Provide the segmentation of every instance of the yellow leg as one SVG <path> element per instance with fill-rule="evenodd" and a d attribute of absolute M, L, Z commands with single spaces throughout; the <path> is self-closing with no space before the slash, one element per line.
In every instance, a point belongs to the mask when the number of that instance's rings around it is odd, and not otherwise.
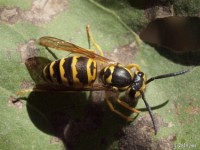
<path fill-rule="evenodd" d="M 15 94 L 18 95 L 24 95 L 26 93 L 32 92 L 36 90 L 32 89 L 25 89 L 20 91 L 19 91 Z"/>
<path fill-rule="evenodd" d="M 16 95 L 23 95 L 27 93 L 34 92 L 48 92 L 48 90 L 42 89 L 32 88 L 30 89 L 24 89 L 20 91 L 17 92 Z"/>
<path fill-rule="evenodd" d="M 127 109 L 133 112 L 134 113 L 139 113 L 142 112 L 134 108 L 129 106 L 128 104 L 124 102 L 119 99 L 116 99 L 116 103 L 117 102 L 122 106 Z"/>
<path fill-rule="evenodd" d="M 140 65 L 134 64 L 130 64 L 126 66 L 126 68 L 131 69 L 132 68 L 136 68 L 138 70 L 136 71 L 141 71 L 140 67 L 138 66 Z"/>
<path fill-rule="evenodd" d="M 88 35 L 89 50 L 90 48 L 90 41 L 94 47 L 98 50 L 101 56 L 104 56 L 103 52 L 101 48 L 94 39 L 90 31 L 90 27 L 88 24 L 86 27 L 87 37 Z"/>
<path fill-rule="evenodd" d="M 106 99 L 106 101 L 111 111 L 117 114 L 121 117 L 128 121 L 133 121 L 133 119 L 128 116 L 125 115 L 120 112 L 114 108 L 112 104 L 109 99 Z"/>

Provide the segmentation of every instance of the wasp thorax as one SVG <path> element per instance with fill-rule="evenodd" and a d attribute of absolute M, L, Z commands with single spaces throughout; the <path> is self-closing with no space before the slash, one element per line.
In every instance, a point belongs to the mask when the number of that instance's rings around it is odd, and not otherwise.
<path fill-rule="evenodd" d="M 102 70 L 102 74 L 101 79 L 105 85 L 112 87 L 114 87 L 121 91 L 127 90 L 128 88 L 132 83 L 133 78 L 132 75 L 131 71 L 128 69 L 119 64 L 117 65 L 111 65 L 106 67 Z"/>

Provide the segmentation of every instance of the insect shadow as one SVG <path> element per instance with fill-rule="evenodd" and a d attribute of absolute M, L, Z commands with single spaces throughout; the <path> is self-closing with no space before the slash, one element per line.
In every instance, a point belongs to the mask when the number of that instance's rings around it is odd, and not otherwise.
<path fill-rule="evenodd" d="M 119 138 L 118 133 L 126 126 L 130 124 L 130 122 L 128 122 L 119 117 L 110 111 L 106 104 L 104 100 L 105 95 L 105 91 L 96 91 L 94 92 L 35 92 L 31 92 L 27 98 L 23 98 L 27 101 L 27 111 L 32 122 L 37 128 L 43 132 L 53 136 L 51 142 L 54 143 L 57 138 L 61 140 L 67 149 L 82 149 L 83 147 L 86 149 L 106 149 L 115 141 Z M 35 84 L 39 84 L 43 82 L 40 73 L 44 66 L 52 61 L 42 57 L 34 57 L 27 60 L 25 63 L 31 77 L 35 83 Z M 156 106 L 152 107 L 152 109 L 156 109 L 162 107 L 167 104 L 168 101 Z M 129 113 L 131 112 L 125 112 L 128 110 L 123 110 L 117 107 L 121 112 Z M 140 111 L 147 111 L 146 108 L 141 108 Z"/>
<path fill-rule="evenodd" d="M 29 94 L 28 98 L 22 98 L 27 101 L 27 111 L 29 115 L 30 119 L 37 128 L 43 132 L 58 138 L 63 142 L 67 149 L 80 149 L 83 144 L 86 149 L 94 149 L 97 145 L 102 148 L 105 149 L 111 145 L 116 138 L 115 135 L 123 126 L 127 125 L 127 122 L 117 116 L 113 117 L 114 116 L 106 106 L 104 99 L 104 91 L 94 92 L 54 92 L 34 92 L 34 91 Z M 44 67 L 52 61 L 42 57 L 34 57 L 28 59 L 25 63 L 28 71 L 35 84 L 39 84 L 44 83 L 40 73 Z M 52 138 L 52 142 L 54 142 L 56 138 Z"/>

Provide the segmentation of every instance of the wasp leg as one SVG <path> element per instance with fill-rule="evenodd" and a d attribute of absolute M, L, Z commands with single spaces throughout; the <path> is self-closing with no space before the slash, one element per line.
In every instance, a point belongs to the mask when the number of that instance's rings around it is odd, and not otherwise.
<path fill-rule="evenodd" d="M 137 68 L 135 69 L 140 72 L 141 70 L 139 66 L 140 65 L 134 64 L 129 64 L 125 67 L 129 69 L 133 68 Z"/>
<path fill-rule="evenodd" d="M 134 108 L 129 106 L 126 102 L 121 101 L 120 99 L 116 99 L 116 103 L 117 102 L 122 106 L 127 109 L 133 112 L 134 113 L 139 113 L 142 112 Z"/>
<path fill-rule="evenodd" d="M 23 95 L 27 93 L 33 92 L 34 91 L 33 87 L 32 89 L 24 89 L 20 91 L 17 92 L 16 95 Z"/>
<path fill-rule="evenodd" d="M 35 89 L 34 88 L 30 89 L 24 89 L 20 91 L 17 92 L 16 95 L 23 95 L 27 93 L 34 92 L 48 92 L 48 90 L 39 89 Z"/>
<path fill-rule="evenodd" d="M 34 88 L 24 89 L 23 89 L 17 92 L 16 95 L 23 95 L 27 93 L 36 92 L 48 92 L 49 90 L 50 89 L 41 88 L 37 88 L 37 86 L 32 87 Z"/>
<path fill-rule="evenodd" d="M 130 117 L 123 114 L 114 108 L 112 103 L 111 103 L 109 99 L 106 99 L 107 104 L 112 112 L 113 112 L 117 114 L 121 117 L 128 121 L 133 121 L 133 118 Z"/>
<path fill-rule="evenodd" d="M 90 30 L 90 26 L 88 24 L 86 27 L 87 37 L 88 35 L 89 50 L 91 46 L 90 45 L 90 41 L 94 47 L 98 50 L 101 56 L 104 56 L 103 52 L 101 48 L 94 39 L 92 35 Z"/>

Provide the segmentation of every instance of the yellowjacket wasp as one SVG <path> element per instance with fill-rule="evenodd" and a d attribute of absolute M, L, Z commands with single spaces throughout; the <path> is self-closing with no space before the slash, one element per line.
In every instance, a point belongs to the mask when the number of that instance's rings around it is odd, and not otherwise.
<path fill-rule="evenodd" d="M 184 74 L 191 70 L 186 70 L 178 72 L 161 75 L 153 77 L 147 80 L 145 75 L 137 64 L 130 64 L 126 66 L 114 61 L 107 58 L 103 56 L 103 52 L 100 47 L 95 41 L 90 33 L 89 26 L 86 27 L 89 41 L 89 48 L 90 46 L 90 40 L 93 45 L 99 52 L 99 55 L 95 51 L 82 48 L 72 43 L 52 37 L 47 36 L 41 37 L 38 41 L 39 44 L 47 48 L 53 48 L 57 50 L 62 50 L 70 52 L 78 55 L 71 56 L 54 61 L 44 67 L 42 74 L 43 79 L 47 82 L 47 84 L 37 85 L 31 90 L 23 90 L 18 93 L 20 94 L 32 91 L 57 91 L 61 92 L 70 91 L 96 91 L 107 90 L 120 92 L 125 91 L 129 98 L 133 100 L 141 96 L 150 115 L 154 129 L 156 135 L 157 133 L 157 125 L 152 112 L 151 108 L 147 102 L 144 93 L 147 84 L 154 80 L 159 79 L 171 77 Z M 110 109 L 117 114 L 128 121 L 132 121 L 131 117 L 125 115 L 119 111 L 114 108 L 111 100 L 107 97 L 105 97 L 105 101 L 106 101 Z M 115 101 L 125 108 L 135 113 L 140 113 L 140 111 L 130 106 L 125 102 L 116 97 Z M 98 71 L 97 67 L 103 66 L 104 64 L 104 67 Z M 100 81 L 99 83 L 95 83 L 98 77 Z M 99 62 L 99 64 L 96 63 Z"/>

